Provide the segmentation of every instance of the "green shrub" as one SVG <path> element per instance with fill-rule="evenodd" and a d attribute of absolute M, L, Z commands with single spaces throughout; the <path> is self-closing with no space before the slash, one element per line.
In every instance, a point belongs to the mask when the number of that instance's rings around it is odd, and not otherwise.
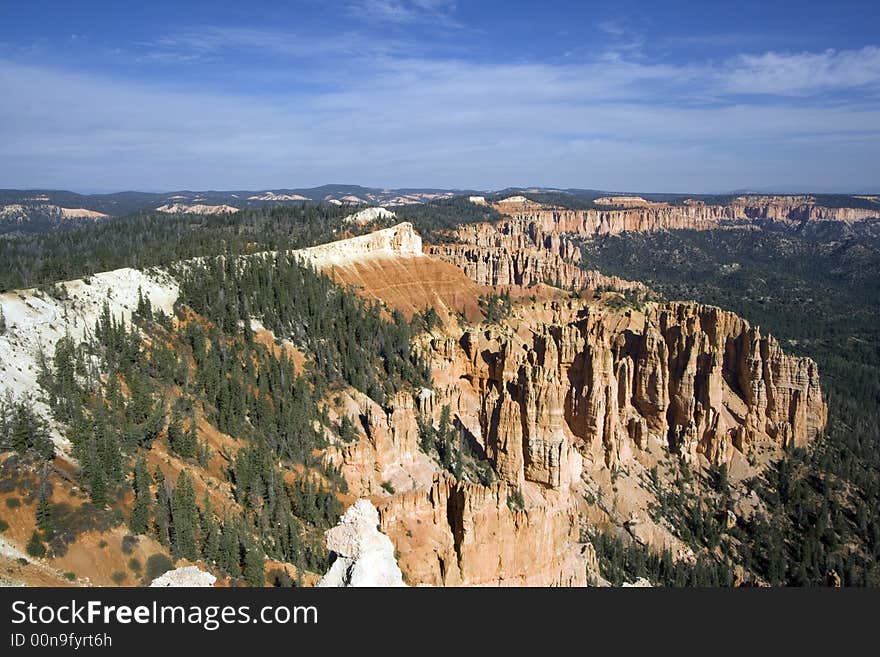
<path fill-rule="evenodd" d="M 150 582 L 173 568 L 173 563 L 165 554 L 157 553 L 152 555 L 147 559 L 146 568 L 146 573 L 145 577 L 148 582 Z"/>
<path fill-rule="evenodd" d="M 7 498 L 5 503 L 8 508 L 13 509 L 17 508 L 21 505 L 21 501 L 16 496 Z"/>
<path fill-rule="evenodd" d="M 76 574 L 73 572 L 65 572 L 63 576 L 68 580 L 72 582 L 76 580 Z"/>
<path fill-rule="evenodd" d="M 41 539 L 40 534 L 36 531 L 34 531 L 26 547 L 26 551 L 30 556 L 39 558 L 46 556 L 46 549 Z"/>
<path fill-rule="evenodd" d="M 120 585 L 126 580 L 127 576 L 126 572 L 120 571 L 115 571 L 111 576 L 112 581 L 116 584 Z"/>
<path fill-rule="evenodd" d="M 138 541 L 137 537 L 131 535 L 127 535 L 123 537 L 121 544 L 121 549 L 124 554 L 131 554 Z"/>

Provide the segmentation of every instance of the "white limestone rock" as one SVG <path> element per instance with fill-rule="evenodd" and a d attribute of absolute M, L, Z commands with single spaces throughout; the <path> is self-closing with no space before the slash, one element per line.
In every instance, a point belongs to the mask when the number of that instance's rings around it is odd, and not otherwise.
<path fill-rule="evenodd" d="M 216 581 L 216 577 L 210 573 L 206 572 L 195 566 L 185 566 L 169 571 L 153 580 L 149 587 L 186 587 L 190 588 L 201 587 L 212 587 Z"/>
<path fill-rule="evenodd" d="M 360 225 L 365 225 L 375 220 L 379 219 L 392 218 L 396 216 L 394 212 L 382 207 L 370 207 L 349 215 L 343 220 L 348 223 L 354 223 Z"/>
<path fill-rule="evenodd" d="M 360 499 L 346 511 L 337 525 L 326 532 L 326 546 L 337 557 L 330 569 L 318 583 L 318 587 L 405 587 L 401 572 L 394 556 L 394 547 L 389 538 L 378 530 L 379 520 L 378 512 L 371 502 L 365 499 Z"/>

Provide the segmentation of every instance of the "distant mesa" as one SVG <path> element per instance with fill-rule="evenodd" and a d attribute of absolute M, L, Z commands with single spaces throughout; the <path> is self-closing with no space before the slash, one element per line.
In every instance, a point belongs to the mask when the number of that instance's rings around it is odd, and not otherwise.
<path fill-rule="evenodd" d="M 297 194 L 280 194 L 271 191 L 256 195 L 248 196 L 248 200 L 257 201 L 309 201 L 307 197 Z"/>
<path fill-rule="evenodd" d="M 178 203 L 173 204 L 165 204 L 155 209 L 159 212 L 174 214 L 190 214 L 213 215 L 239 212 L 238 208 L 226 204 L 218 205 L 193 204 L 191 205 Z"/>
<path fill-rule="evenodd" d="M 486 198 L 483 196 L 469 196 L 468 198 L 469 202 L 474 203 L 472 204 L 484 206 L 488 205 Z"/>
<path fill-rule="evenodd" d="M 651 202 L 639 196 L 608 196 L 595 199 L 594 203 L 597 205 L 629 208 L 650 207 L 665 205 L 661 203 Z"/>
<path fill-rule="evenodd" d="M 506 198 L 499 201 L 499 203 L 504 204 L 525 204 L 530 203 L 530 200 L 524 196 L 519 195 L 515 195 Z"/>
<path fill-rule="evenodd" d="M 80 208 L 60 208 L 61 213 L 64 217 L 75 218 L 82 218 L 101 219 L 108 218 L 109 215 L 96 211 Z"/>
<path fill-rule="evenodd" d="M 349 204 L 367 204 L 369 201 L 352 194 L 347 194 L 340 198 L 336 198 L 331 195 L 324 196 L 324 200 L 338 205 Z"/>
<path fill-rule="evenodd" d="M 0 206 L 0 219 L 17 221 L 22 222 L 28 220 L 32 213 L 64 219 L 107 219 L 109 215 L 96 211 L 83 208 L 67 208 L 52 204 L 40 203 L 33 205 L 26 205 L 17 203 Z M 47 197 L 34 197 L 33 200 L 40 201 Z"/>
<path fill-rule="evenodd" d="M 391 199 L 386 205 L 392 206 L 409 205 L 416 205 L 421 204 L 422 201 L 410 197 L 404 196 L 396 196 Z"/>

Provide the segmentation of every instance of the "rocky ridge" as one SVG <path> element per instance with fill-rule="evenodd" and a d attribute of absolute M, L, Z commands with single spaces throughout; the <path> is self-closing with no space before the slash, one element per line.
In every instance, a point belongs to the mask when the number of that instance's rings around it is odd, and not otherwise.
<path fill-rule="evenodd" d="M 852 222 L 880 216 L 880 209 L 852 208 L 832 208 L 818 205 L 812 197 L 765 197 L 743 196 L 726 205 L 712 205 L 696 200 L 690 200 L 681 205 L 652 204 L 648 207 L 635 207 L 624 209 L 596 209 L 572 210 L 543 206 L 520 208 L 500 203 L 495 205 L 496 209 L 510 216 L 509 226 L 502 223 L 498 232 L 538 232 L 555 235 L 568 234 L 587 237 L 615 234 L 626 231 L 645 232 L 676 229 L 706 230 L 719 227 L 722 223 L 738 220 L 765 220 L 793 224 L 811 221 L 833 221 Z"/>
<path fill-rule="evenodd" d="M 415 232 L 411 223 L 404 222 L 392 227 L 376 231 L 368 234 L 304 249 L 295 252 L 298 256 L 320 268 L 354 263 L 378 257 L 388 257 L 415 258 L 423 256 L 421 237 Z"/>
<path fill-rule="evenodd" d="M 156 211 L 171 214 L 185 214 L 183 213 L 206 215 L 224 214 L 238 212 L 238 208 L 225 204 L 217 205 L 197 204 L 172 203 L 162 205 L 156 208 Z"/>
<path fill-rule="evenodd" d="M 572 238 L 590 238 L 630 231 L 647 232 L 677 229 L 710 230 L 735 221 L 769 221 L 795 226 L 808 222 L 830 221 L 851 223 L 880 216 L 880 210 L 860 208 L 834 208 L 818 205 L 812 196 L 743 196 L 726 205 L 711 205 L 699 200 L 687 200 L 681 205 L 649 202 L 639 197 L 625 196 L 599 198 L 595 202 L 601 205 L 620 205 L 626 207 L 574 210 L 550 206 L 532 201 L 524 196 L 512 196 L 494 203 L 492 207 L 509 217 L 494 224 L 482 223 L 461 225 L 452 233 L 453 241 L 428 247 L 428 252 L 458 266 L 478 284 L 492 286 L 529 286 L 545 283 L 574 290 L 602 288 L 620 290 L 645 288 L 641 284 L 583 269 L 579 265 L 581 254 Z"/>
<path fill-rule="evenodd" d="M 505 221 L 497 225 L 481 223 L 460 226 L 454 234 L 458 241 L 428 246 L 428 253 L 455 265 L 464 271 L 466 275 L 480 285 L 529 287 L 543 283 L 573 290 L 605 288 L 622 290 L 631 289 L 645 290 L 644 284 L 604 275 L 595 270 L 585 270 L 579 267 L 580 250 L 569 238 L 545 230 L 532 223 Z"/>

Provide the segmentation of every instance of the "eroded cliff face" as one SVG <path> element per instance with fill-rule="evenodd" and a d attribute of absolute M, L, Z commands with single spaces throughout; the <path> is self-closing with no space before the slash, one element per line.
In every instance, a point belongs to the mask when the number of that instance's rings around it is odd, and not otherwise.
<path fill-rule="evenodd" d="M 527 337 L 472 329 L 454 343 L 448 340 L 433 343 L 436 371 L 445 373 L 464 425 L 479 439 L 499 476 L 513 486 L 527 481 L 560 490 L 578 479 L 578 452 L 609 467 L 631 459 L 635 451 L 658 445 L 695 462 L 699 455 L 714 463 L 727 462 L 735 449 L 747 455 L 756 450 L 777 453 L 787 446 L 805 446 L 824 426 L 827 414 L 814 361 L 784 354 L 777 341 L 733 314 L 714 307 L 686 303 L 648 304 L 644 312 L 621 311 L 573 300 L 563 303 L 555 302 L 557 321 L 518 327 Z M 478 401 L 478 418 L 468 420 L 467 407 Z M 462 402 L 467 390 L 474 392 Z"/>
<path fill-rule="evenodd" d="M 546 231 L 533 221 L 503 221 L 500 225 L 474 224 L 461 226 L 455 232 L 456 242 L 429 246 L 427 252 L 459 267 L 465 274 L 479 285 L 492 286 L 515 286 L 528 287 L 543 283 L 574 290 L 603 288 L 612 289 L 644 289 L 643 284 L 605 275 L 597 271 L 584 270 L 579 267 L 580 251 L 568 238 L 552 231 Z"/>
<path fill-rule="evenodd" d="M 434 371 L 434 391 L 411 400 L 395 399 L 388 410 L 368 421 L 370 439 L 347 447 L 345 473 L 355 463 L 375 463 L 383 468 L 370 485 L 379 511 L 382 531 L 394 541 L 401 567 L 409 583 L 439 585 L 582 585 L 597 578 L 590 546 L 580 542 L 585 490 L 615 471 L 642 472 L 657 454 L 672 453 L 693 465 L 764 461 L 792 445 L 805 446 L 823 429 L 827 414 L 814 361 L 784 354 L 777 341 L 728 311 L 690 303 L 647 304 L 643 312 L 592 301 L 568 299 L 533 303 L 504 325 L 465 328 L 459 335 L 435 335 L 424 345 Z M 496 481 L 487 485 L 424 468 L 394 495 L 384 495 L 375 485 L 395 466 L 415 463 L 417 419 L 435 420 L 443 404 L 450 406 L 458 433 L 491 463 Z M 629 500 L 608 500 L 621 514 L 646 520 L 652 496 L 631 477 Z M 638 529 L 649 543 L 685 549 L 662 526 L 646 524 Z"/>
<path fill-rule="evenodd" d="M 706 230 L 716 228 L 724 221 L 760 219 L 788 223 L 799 223 L 807 221 L 858 221 L 879 216 L 877 210 L 854 208 L 831 208 L 819 205 L 812 196 L 743 196 L 726 205 L 710 205 L 700 201 L 690 200 L 681 205 L 652 204 L 648 206 L 605 210 L 601 209 L 569 210 L 532 204 L 523 206 L 496 204 L 496 209 L 510 216 L 510 222 L 520 228 L 499 227 L 500 233 L 524 230 L 558 235 L 566 233 L 587 237 L 615 234 L 627 231 L 645 232 L 676 229 Z"/>
<path fill-rule="evenodd" d="M 398 561 L 409 581 L 432 585 L 582 586 L 588 584 L 588 574 L 594 570 L 595 557 L 590 546 L 580 543 L 575 497 L 567 491 L 546 491 L 542 494 L 530 493 L 520 509 L 512 496 L 515 490 L 501 480 L 487 486 L 465 481 L 457 481 L 447 473 L 438 473 L 429 488 L 416 490 L 389 499 L 379 506 L 381 530 L 392 537 L 398 552 Z"/>
<path fill-rule="evenodd" d="M 346 393 L 340 394 L 341 406 L 337 412 L 347 415 L 360 435 L 358 439 L 351 442 L 343 442 L 332 447 L 330 453 L 331 460 L 339 466 L 351 492 L 359 496 L 380 496 L 384 494 L 383 484 L 390 484 L 397 492 L 430 485 L 436 467 L 419 448 L 418 411 L 414 397 L 407 393 L 401 393 L 393 397 L 385 409 L 363 393 L 350 389 Z"/>

